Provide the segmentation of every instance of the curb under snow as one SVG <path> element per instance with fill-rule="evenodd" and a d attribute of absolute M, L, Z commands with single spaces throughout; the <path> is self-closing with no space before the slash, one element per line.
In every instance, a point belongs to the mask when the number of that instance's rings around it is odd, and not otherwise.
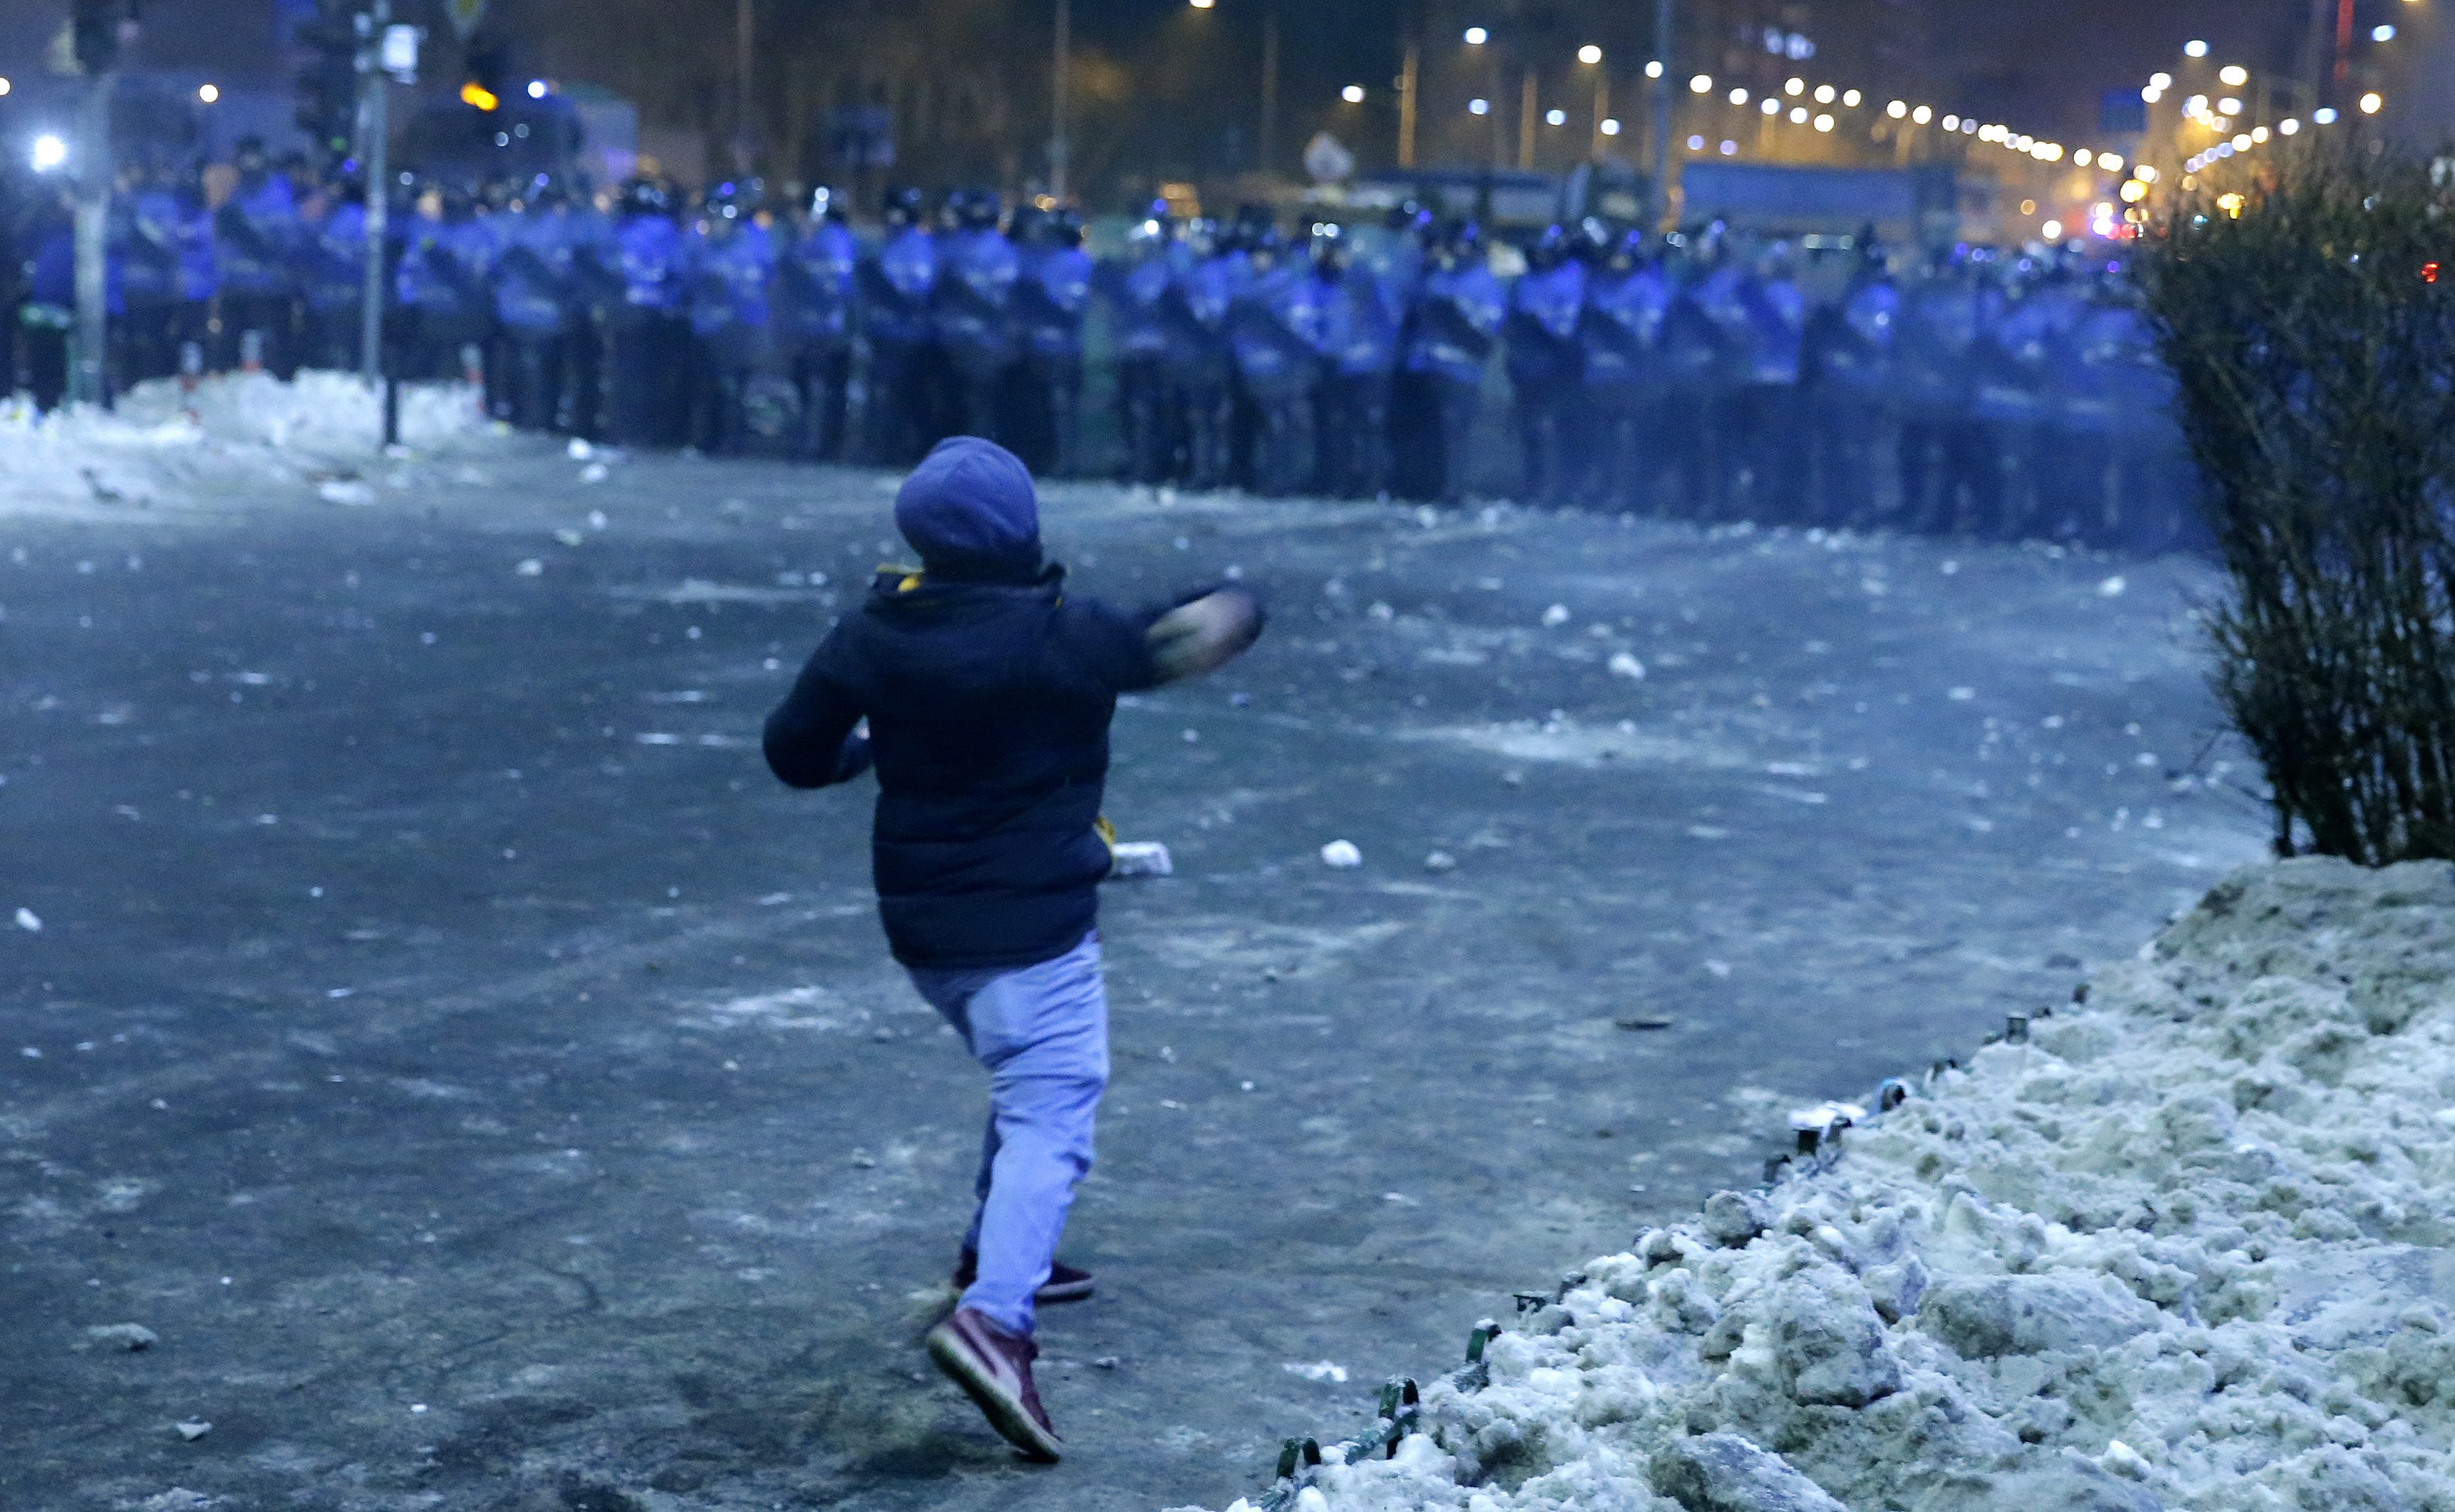
<path fill-rule="evenodd" d="M 2028 1043 L 1998 1043 L 1849 1138 L 1837 1162 L 1756 1193 L 1720 1193 L 1701 1214 L 1572 1272 L 1559 1299 L 1485 1344 L 1481 1366 L 1427 1386 L 1390 1454 L 1331 1461 L 1270 1500 L 1314 1512 L 1914 1512 L 2008 1507 L 2026 1512 L 2455 1511 L 2455 867 L 2420 863 L 2367 873 L 2337 860 L 2301 859 L 2235 874 L 2139 956 L 2095 982 L 2087 1006 L 2039 1021 Z"/>

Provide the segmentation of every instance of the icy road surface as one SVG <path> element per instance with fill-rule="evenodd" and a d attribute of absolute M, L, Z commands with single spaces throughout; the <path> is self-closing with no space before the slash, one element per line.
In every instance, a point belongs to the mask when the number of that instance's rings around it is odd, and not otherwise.
<path fill-rule="evenodd" d="M 1264 1483 L 1281 1434 L 1352 1432 L 1383 1376 L 1446 1369 L 1476 1318 L 1759 1172 L 1787 1105 L 1971 1050 L 2006 1011 L 2053 1000 L 2262 847 L 2263 824 L 2202 687 L 2186 604 L 2216 588 L 2204 568 L 1913 541 L 1827 541 L 1502 511 L 1474 515 L 1050 489 L 1049 537 L 1084 590 L 1132 599 L 1236 572 L 1272 598 L 1272 635 L 1225 678 L 1139 700 L 1119 715 L 1110 812 L 1127 837 L 1167 841 L 1177 876 L 1108 890 L 1117 1078 L 1065 1253 L 1100 1272 L 1099 1300 L 1046 1314 L 1043 1386 L 1072 1457 L 1053 1471 L 1019 1466 L 916 1349 L 960 1228 L 984 1097 L 981 1077 L 886 962 L 866 892 L 866 793 L 785 793 L 758 759 L 758 727 L 809 646 L 887 554 L 890 478 L 746 463 L 584 460 L 493 442 L 446 459 L 384 466 L 338 504 L 307 482 L 193 475 L 149 502 L 0 521 L 0 1505 L 416 1508 L 1135 1508 L 1228 1501 Z"/>

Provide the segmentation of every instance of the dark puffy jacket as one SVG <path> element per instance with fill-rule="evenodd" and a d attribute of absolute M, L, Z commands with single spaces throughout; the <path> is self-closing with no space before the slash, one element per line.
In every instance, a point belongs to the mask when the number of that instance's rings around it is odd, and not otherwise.
<path fill-rule="evenodd" d="M 865 603 L 826 636 L 764 730 L 768 763 L 787 785 L 811 789 L 852 779 L 874 762 L 880 782 L 872 858 L 883 920 L 896 959 L 913 967 L 1011 968 L 1045 962 L 1075 947 L 1096 923 L 1096 889 L 1112 861 L 1097 824 L 1109 758 L 1108 729 L 1118 694 L 1155 686 L 1162 678 L 1146 634 L 1155 615 L 1134 615 L 1065 592 L 1063 569 L 1051 566 L 1024 581 L 973 581 L 883 571 Z M 871 722 L 866 742 L 851 736 L 862 717 Z"/>

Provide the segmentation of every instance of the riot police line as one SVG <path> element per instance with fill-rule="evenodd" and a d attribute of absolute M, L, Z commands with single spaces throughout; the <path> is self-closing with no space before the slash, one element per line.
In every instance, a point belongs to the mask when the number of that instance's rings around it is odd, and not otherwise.
<path fill-rule="evenodd" d="M 2168 381 L 2117 263 L 2059 249 L 1903 256 L 1862 236 L 1801 247 L 1709 227 L 1665 237 L 1589 220 L 1508 243 L 1414 207 L 1282 226 L 1259 206 L 1216 223 L 1152 211 L 1096 260 L 1074 213 L 961 190 L 932 207 L 917 189 L 889 192 L 881 225 L 856 230 L 842 193 L 769 197 L 759 183 L 722 183 L 689 200 L 647 178 L 600 197 L 577 181 L 544 175 L 524 183 L 395 185 L 383 360 L 396 377 L 475 379 L 490 414 L 514 426 L 630 445 L 903 464 L 956 432 L 1000 438 L 1045 474 L 1261 494 L 1460 501 L 1474 495 L 1693 518 L 2079 541 L 2155 550 L 2190 542 L 2192 474 L 2168 413 Z M 355 367 L 366 228 L 363 187 L 345 178 L 315 184 L 245 142 L 216 205 L 195 171 L 132 170 L 113 201 L 110 270 L 113 382 L 232 368 Z M 64 209 L 34 235 L 21 296 L 21 360 L 38 403 L 57 402 L 73 280 Z"/>

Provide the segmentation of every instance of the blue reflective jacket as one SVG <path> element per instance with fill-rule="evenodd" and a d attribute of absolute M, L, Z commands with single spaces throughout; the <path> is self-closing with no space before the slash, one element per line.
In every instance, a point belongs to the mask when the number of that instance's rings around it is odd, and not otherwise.
<path fill-rule="evenodd" d="M 1639 267 L 1621 274 L 1605 270 L 1589 278 L 1578 329 L 1585 382 L 1597 388 L 1618 390 L 1652 381 L 1660 372 L 1660 348 L 1671 297 L 1670 283 L 1658 267 Z"/>
<path fill-rule="evenodd" d="M 1011 310 L 1022 261 L 1013 244 L 994 230 L 978 228 L 957 233 L 946 252 L 936 286 L 933 311 L 936 337 L 958 364 L 978 370 L 999 366 L 1013 355 L 1015 344 Z"/>
<path fill-rule="evenodd" d="M 695 334 L 709 335 L 735 325 L 755 332 L 766 330 L 770 316 L 769 290 L 776 257 L 774 239 L 766 229 L 754 223 L 743 223 L 730 236 L 720 238 L 706 231 L 695 231 L 683 253 L 687 275 L 689 319 Z"/>
<path fill-rule="evenodd" d="M 156 188 L 128 198 L 113 198 L 110 232 L 110 250 L 123 260 L 125 297 L 140 305 L 161 305 L 179 297 L 178 204 L 172 193 Z"/>
<path fill-rule="evenodd" d="M 1494 339 L 1506 317 L 1507 302 L 1503 289 L 1483 259 L 1474 258 L 1451 269 L 1432 268 L 1424 278 L 1411 324 L 1406 353 L 1407 370 L 1463 386 L 1478 386 Z"/>
<path fill-rule="evenodd" d="M 552 335 L 569 329 L 575 309 L 572 285 L 574 248 L 567 217 L 552 212 L 532 211 L 502 216 L 494 259 L 495 314 L 506 329 L 528 335 Z"/>
<path fill-rule="evenodd" d="M 1585 270 L 1582 264 L 1571 259 L 1550 270 L 1531 271 L 1519 278 L 1511 292 L 1507 327 L 1507 366 L 1512 385 L 1555 385 L 1576 382 L 1580 374 L 1581 354 L 1575 336 L 1585 302 Z"/>
<path fill-rule="evenodd" d="M 314 232 L 312 259 L 306 278 L 306 294 L 310 306 L 323 311 L 357 306 L 363 300 L 367 242 L 367 214 L 363 205 L 346 202 L 335 204 Z"/>
<path fill-rule="evenodd" d="M 866 333 L 874 339 L 905 346 L 925 345 L 932 337 L 931 301 L 940 274 L 940 254 L 935 236 L 919 226 L 907 226 L 895 232 L 859 270 L 862 316 Z"/>
<path fill-rule="evenodd" d="M 669 312 L 675 309 L 680 299 L 677 272 L 682 246 L 682 231 L 670 216 L 655 213 L 633 215 L 622 222 L 614 235 L 625 304 L 646 310 Z"/>
<path fill-rule="evenodd" d="M 804 230 L 776 265 L 776 316 L 781 330 L 800 339 L 835 344 L 849 338 L 860 252 L 858 241 L 848 227 L 823 218 Z"/>
<path fill-rule="evenodd" d="M 1259 271 L 1248 263 L 1243 291 L 1231 305 L 1228 330 L 1234 362 L 1248 390 L 1260 396 L 1288 398 L 1309 388 L 1328 333 L 1328 308 L 1331 292 L 1304 261 L 1291 260 Z"/>
<path fill-rule="evenodd" d="M 1360 261 L 1348 269 L 1331 296 L 1329 350 L 1338 373 L 1352 376 L 1387 375 L 1395 370 L 1409 295 L 1408 279 L 1395 270 L 1376 269 Z"/>
<path fill-rule="evenodd" d="M 220 257 L 220 283 L 224 292 L 252 294 L 276 294 L 290 292 L 293 283 L 291 260 L 301 238 L 299 221 L 290 182 L 281 174 L 267 174 L 256 186 L 239 188 L 215 214 L 215 235 Z"/>
<path fill-rule="evenodd" d="M 404 236 L 404 247 L 396 276 L 396 298 L 402 306 L 431 320 L 477 317 L 489 312 L 486 257 L 491 239 L 485 228 L 476 221 L 448 222 L 419 217 L 413 218 Z"/>
<path fill-rule="evenodd" d="M 1045 248 L 1025 261 L 1016 295 L 1026 350 L 1035 355 L 1064 362 L 1080 359 L 1083 349 L 1083 324 L 1089 302 L 1094 267 L 1092 257 L 1079 247 Z"/>
<path fill-rule="evenodd" d="M 1158 360 L 1166 353 L 1170 337 L 1167 303 L 1174 272 L 1164 256 L 1146 256 L 1123 270 L 1120 274 L 1103 281 L 1103 292 L 1109 301 L 1111 339 L 1120 360 Z"/>

